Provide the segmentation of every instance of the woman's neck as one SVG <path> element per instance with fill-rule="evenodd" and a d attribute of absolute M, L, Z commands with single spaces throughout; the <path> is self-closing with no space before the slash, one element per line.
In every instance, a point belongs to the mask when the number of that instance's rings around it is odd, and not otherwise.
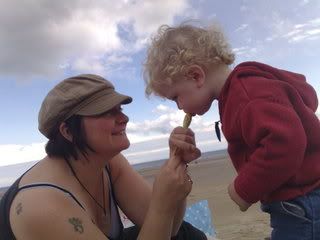
<path fill-rule="evenodd" d="M 86 158 L 83 156 L 76 160 L 74 159 L 69 159 L 69 165 L 72 169 L 74 173 L 81 182 L 83 184 L 90 188 L 92 187 L 90 186 L 99 186 L 101 182 L 101 176 L 103 173 L 104 169 L 106 165 L 106 162 L 102 160 L 102 158 L 95 157 L 86 155 L 88 156 Z"/>

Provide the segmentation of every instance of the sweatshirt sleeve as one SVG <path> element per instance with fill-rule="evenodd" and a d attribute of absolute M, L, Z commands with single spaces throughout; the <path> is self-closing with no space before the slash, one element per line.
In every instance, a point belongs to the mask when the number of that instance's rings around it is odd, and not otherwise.
<path fill-rule="evenodd" d="M 270 193 L 286 182 L 289 178 L 293 176 L 302 163 L 306 147 L 306 136 L 300 119 L 292 107 L 272 100 L 259 99 L 249 102 L 243 110 L 240 116 L 240 124 L 243 138 L 247 145 L 252 149 L 251 153 L 247 158 L 247 162 L 240 170 L 238 175 L 235 180 L 235 189 L 239 196 L 249 203 L 254 203 L 262 199 L 265 195 Z"/>

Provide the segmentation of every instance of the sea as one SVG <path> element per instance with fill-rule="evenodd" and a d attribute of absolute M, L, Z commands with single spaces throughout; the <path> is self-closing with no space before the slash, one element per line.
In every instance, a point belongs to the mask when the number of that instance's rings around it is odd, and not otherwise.
<path fill-rule="evenodd" d="M 2 197 L 4 193 L 13 182 L 26 171 L 39 161 L 32 161 L 30 162 L 22 163 L 5 166 L 0 167 L 0 198 Z M 197 162 L 217 159 L 221 159 L 223 157 L 227 156 L 227 150 L 225 149 L 219 149 L 221 150 L 210 151 L 202 153 L 202 156 L 198 159 L 196 160 Z M 149 161 L 141 163 L 133 164 L 132 165 L 133 168 L 138 171 L 139 170 L 159 167 L 164 164 L 164 162 L 168 159 L 159 159 L 157 160 Z"/>

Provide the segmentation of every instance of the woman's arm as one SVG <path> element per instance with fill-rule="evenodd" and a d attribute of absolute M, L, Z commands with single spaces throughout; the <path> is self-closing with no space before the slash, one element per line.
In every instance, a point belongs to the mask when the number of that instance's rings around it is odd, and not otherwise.
<path fill-rule="evenodd" d="M 147 214 L 152 196 L 153 196 L 151 187 L 130 165 L 123 155 L 120 154 L 112 159 L 110 163 L 111 175 L 119 205 L 125 214 L 137 225 L 141 227 L 144 222 L 146 224 L 145 217 L 152 218 L 154 217 L 154 209 L 147 217 Z M 181 130 L 182 128 L 174 130 L 170 137 L 169 141 L 172 153 L 177 147 L 182 150 L 178 151 L 186 161 L 182 161 L 181 156 L 172 154 L 169 162 L 175 162 L 181 166 L 182 175 L 186 178 L 186 163 L 199 157 L 201 152 L 195 147 L 194 134 L 189 130 Z M 183 198 L 170 213 L 174 218 L 172 222 L 172 234 L 175 235 L 178 231 L 184 216 L 186 202 L 186 198 Z M 162 200 L 161 204 L 165 205 L 167 199 L 160 196 Z M 176 174 L 176 169 L 171 170 L 173 171 L 167 173 L 168 175 Z M 166 169 L 166 163 L 161 169 L 159 175 Z M 170 185 L 177 183 L 172 179 L 173 183 L 169 184 L 168 189 L 170 189 Z"/>
<path fill-rule="evenodd" d="M 173 220 L 172 232 L 172 236 L 175 236 L 178 232 L 181 225 L 182 224 L 185 213 L 186 207 L 186 199 L 184 199 L 178 207 Z"/>
<path fill-rule="evenodd" d="M 108 239 L 92 222 L 88 214 L 69 196 L 65 193 L 57 189 L 40 187 L 42 188 L 32 188 L 21 191 L 16 197 L 12 204 L 10 212 L 10 221 L 12 229 L 16 239 L 33 240 L 55 240 L 59 239 L 80 240 L 94 239 L 97 240 L 104 240 Z"/>
<path fill-rule="evenodd" d="M 173 230 L 174 219 L 182 202 L 184 202 L 192 187 L 192 183 L 186 172 L 185 163 L 181 162 L 178 157 L 173 156 L 163 165 L 154 182 L 152 196 L 150 205 L 146 220 L 142 227 L 140 234 L 141 239 L 148 235 L 148 231 L 152 230 L 152 235 L 149 235 L 153 239 L 168 239 L 176 234 Z M 151 223 L 157 223 L 154 225 Z"/>
<path fill-rule="evenodd" d="M 187 173 L 187 163 L 188 163 L 200 157 L 201 153 L 200 150 L 196 147 L 195 136 L 192 130 L 187 128 L 188 124 L 185 127 L 185 121 L 183 127 L 175 128 L 172 132 L 169 139 L 170 153 L 170 157 L 176 157 L 180 160 L 182 164 L 185 164 L 185 169 Z M 186 199 L 184 199 L 178 207 L 175 216 L 173 224 L 173 233 L 172 231 L 173 236 L 177 234 L 184 217 L 186 206 Z"/>
<path fill-rule="evenodd" d="M 120 208 L 132 222 L 140 227 L 142 226 L 145 217 L 148 210 L 149 206 L 151 200 L 152 190 L 151 184 L 147 183 L 142 176 L 133 169 L 130 165 L 125 157 L 121 153 L 112 159 L 110 163 L 111 176 L 114 187 L 115 194 Z"/>
<path fill-rule="evenodd" d="M 139 239 L 169 239 L 178 229 L 182 221 L 182 218 L 178 220 L 179 224 L 173 232 L 174 217 L 179 207 L 179 202 L 183 202 L 187 194 L 185 185 L 189 185 L 187 192 L 191 191 L 191 185 L 185 174 L 185 164 L 176 158 L 167 161 L 161 169 L 154 182 L 154 186 L 152 191 L 149 184 L 136 172 L 133 169 L 122 155 L 117 155 L 110 163 L 111 174 L 118 202 L 123 212 L 137 225 L 141 227 Z M 171 164 L 174 160 L 177 164 Z"/>
<path fill-rule="evenodd" d="M 148 222 L 148 225 L 152 225 L 151 221 L 157 221 L 157 219 L 153 220 L 145 220 L 149 207 L 151 199 L 152 193 L 152 189 L 151 184 L 147 183 L 140 174 L 137 173 L 129 164 L 123 155 L 119 155 L 114 158 L 110 164 L 111 173 L 114 182 L 113 182 L 115 189 L 115 193 L 117 197 L 119 205 L 121 209 L 132 222 L 140 227 L 141 227 L 144 222 Z M 178 208 L 175 215 L 174 219 L 172 222 L 172 235 L 175 235 L 178 231 L 182 222 L 184 215 L 186 203 L 185 199 Z M 155 211 L 151 211 L 147 217 L 151 219 L 156 218 Z"/>

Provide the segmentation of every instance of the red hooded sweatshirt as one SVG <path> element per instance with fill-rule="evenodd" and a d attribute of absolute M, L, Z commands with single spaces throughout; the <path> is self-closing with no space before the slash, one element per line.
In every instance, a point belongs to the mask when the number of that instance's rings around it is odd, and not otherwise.
<path fill-rule="evenodd" d="M 235 67 L 229 76 L 219 96 L 219 109 L 224 136 L 228 142 L 228 152 L 238 175 L 235 180 L 235 189 L 239 196 L 249 203 L 261 202 L 266 203 L 283 200 L 288 200 L 305 194 L 320 187 L 320 125 L 319 120 L 315 113 L 318 103 L 316 92 L 307 82 L 303 75 L 279 69 L 258 62 L 245 62 Z"/>

